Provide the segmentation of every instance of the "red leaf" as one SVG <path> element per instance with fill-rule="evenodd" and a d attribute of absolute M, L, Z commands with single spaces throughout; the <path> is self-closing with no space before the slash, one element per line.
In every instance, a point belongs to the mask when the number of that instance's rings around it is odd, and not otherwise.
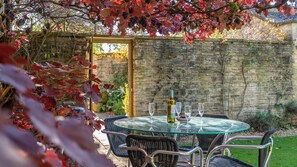
<path fill-rule="evenodd" d="M 0 43 L 0 50 L 1 50 L 0 54 L 0 58 L 7 57 L 10 55 L 14 54 L 16 52 L 16 48 L 6 44 L 2 43 Z"/>
<path fill-rule="evenodd" d="M 100 79 L 96 78 L 91 81 L 93 81 L 99 84 L 100 83 L 102 82 Z"/>
<path fill-rule="evenodd" d="M 40 70 L 44 69 L 44 67 L 36 63 L 35 63 L 31 65 L 31 68 L 34 70 L 40 71 Z"/>
<path fill-rule="evenodd" d="M 60 23 L 59 25 L 57 22 L 56 27 L 56 29 L 59 30 L 61 29 Z"/>
<path fill-rule="evenodd" d="M 85 126 L 81 120 L 75 119 L 64 119 L 64 120 L 59 122 L 58 127 L 58 131 L 59 131 L 65 135 L 66 135 L 77 143 L 82 149 L 91 151 L 95 151 L 97 148 L 95 144 L 94 143 L 92 135 L 92 131 L 90 128 L 90 127 Z"/>
<path fill-rule="evenodd" d="M 85 66 L 87 66 L 91 63 L 89 61 L 85 59 L 80 56 L 75 56 L 71 58 L 77 61 L 81 64 Z"/>
<path fill-rule="evenodd" d="M 69 108 L 63 108 L 61 109 L 56 112 L 58 116 L 59 115 L 61 116 L 65 116 L 70 113 L 71 113 L 71 109 Z"/>
<path fill-rule="evenodd" d="M 21 36 L 22 41 L 23 40 L 27 40 L 27 36 Z"/>
<path fill-rule="evenodd" d="M 20 40 L 12 40 L 10 44 L 12 46 L 16 48 L 19 48 L 21 44 Z"/>
<path fill-rule="evenodd" d="M 62 64 L 57 62 L 52 62 L 52 64 L 53 66 L 58 68 L 62 67 Z"/>
<path fill-rule="evenodd" d="M 24 65 L 28 64 L 28 61 L 22 57 L 15 57 L 14 60 L 18 63 L 16 64 Z"/>
<path fill-rule="evenodd" d="M 41 104 L 36 101 L 32 99 L 21 96 L 20 97 L 21 101 L 23 102 L 24 106 L 27 106 L 29 113 L 30 118 L 34 124 L 36 128 L 52 141 L 54 143 L 64 149 L 67 155 L 68 155 L 75 160 L 80 164 L 84 166 L 93 167 L 98 167 L 98 163 L 101 166 L 106 166 L 110 167 L 114 166 L 111 161 L 106 158 L 105 155 L 101 155 L 97 153 L 84 150 L 71 138 L 70 138 L 61 131 L 57 131 L 55 127 L 55 121 L 53 117 L 53 115 L 48 112 L 45 112 Z"/>
<path fill-rule="evenodd" d="M 265 10 L 264 16 L 265 15 L 267 18 L 268 14 L 268 10 Z"/>
<path fill-rule="evenodd" d="M 95 123 L 94 127 L 98 130 L 100 130 L 103 124 L 104 126 L 105 124 L 105 122 L 100 120 L 96 120 Z"/>
<path fill-rule="evenodd" d="M 92 91 L 99 94 L 100 92 L 99 86 L 95 84 L 93 84 L 92 87 Z"/>
<path fill-rule="evenodd" d="M 102 11 L 101 9 L 100 15 L 104 17 L 106 17 L 110 16 L 110 9 L 103 9 Z"/>
<path fill-rule="evenodd" d="M 6 126 L 3 128 L 3 132 L 10 140 L 12 142 L 17 146 L 23 150 L 28 153 L 32 156 L 37 156 L 40 152 L 41 148 L 37 145 L 37 140 L 29 133 L 24 131 L 20 131 L 16 128 L 12 126 Z"/>
<path fill-rule="evenodd" d="M 62 162 L 58 157 L 54 150 L 50 149 L 51 150 L 47 150 L 45 154 L 46 158 L 45 156 L 45 159 L 50 165 L 51 163 L 51 166 L 56 167 L 62 167 Z"/>
<path fill-rule="evenodd" d="M 0 133 L 0 158 L 1 166 L 7 167 L 11 166 L 12 167 L 35 167 L 36 165 L 27 157 L 25 152 L 12 143 L 12 141 L 4 135 L 5 134 Z"/>
<path fill-rule="evenodd" d="M 95 65 L 93 65 L 89 68 L 92 69 L 96 69 L 98 67 Z"/>
<path fill-rule="evenodd" d="M 91 89 L 89 82 L 88 84 L 87 82 L 84 86 L 85 91 L 86 93 L 86 97 L 90 98 L 93 102 L 97 104 L 99 101 L 99 99 L 102 97 L 98 94 L 99 92 L 98 84 L 97 86 L 95 86 L 93 85 Z"/>
<path fill-rule="evenodd" d="M 57 103 L 54 97 L 52 97 L 44 95 L 44 96 L 41 97 L 40 100 L 44 105 L 47 110 L 52 110 L 50 109 L 55 108 L 57 107 Z"/>
<path fill-rule="evenodd" d="M 1 65 L 0 63 L 0 81 L 11 85 L 15 88 L 22 93 L 25 93 L 28 89 L 32 89 L 36 87 L 35 86 L 31 79 L 26 73 L 24 70 L 11 65 Z"/>
<path fill-rule="evenodd" d="M 57 95 L 57 90 L 50 86 L 46 85 L 44 85 L 44 90 L 46 95 L 49 96 L 53 96 Z"/>
<path fill-rule="evenodd" d="M 112 89 L 114 86 L 115 85 L 109 84 L 104 84 L 104 88 L 107 89 Z"/>
<path fill-rule="evenodd" d="M 102 82 L 98 77 L 97 79 L 96 75 L 92 74 L 92 81 L 97 82 L 95 83 L 100 84 Z"/>
<path fill-rule="evenodd" d="M 290 15 L 295 15 L 295 9 L 294 8 L 290 8 Z"/>

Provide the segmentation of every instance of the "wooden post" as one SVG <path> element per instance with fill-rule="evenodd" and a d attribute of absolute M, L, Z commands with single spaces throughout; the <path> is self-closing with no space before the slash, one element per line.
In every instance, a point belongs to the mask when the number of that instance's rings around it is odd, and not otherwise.
<path fill-rule="evenodd" d="M 134 55 L 133 42 L 132 40 L 129 42 L 128 55 L 129 53 L 128 58 L 128 88 L 129 92 L 126 93 L 129 93 L 129 104 L 128 108 L 129 112 L 128 115 L 129 117 L 133 117 L 136 116 L 134 104 L 134 72 L 134 63 L 133 65 Z"/>

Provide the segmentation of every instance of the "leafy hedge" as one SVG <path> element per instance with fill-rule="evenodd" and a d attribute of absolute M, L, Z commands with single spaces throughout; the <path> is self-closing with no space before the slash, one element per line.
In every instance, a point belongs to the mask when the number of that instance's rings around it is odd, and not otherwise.
<path fill-rule="evenodd" d="M 252 129 L 256 131 L 260 131 L 262 132 L 272 128 L 274 128 L 278 129 L 284 127 L 284 125 L 281 117 L 273 114 L 269 112 L 258 112 L 254 115 L 251 115 L 246 119 L 243 121 L 251 125 Z"/>

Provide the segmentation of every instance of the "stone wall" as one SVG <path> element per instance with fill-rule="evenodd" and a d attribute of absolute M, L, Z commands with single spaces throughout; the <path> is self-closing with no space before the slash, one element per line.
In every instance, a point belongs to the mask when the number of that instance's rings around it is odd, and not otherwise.
<path fill-rule="evenodd" d="M 118 74 L 126 76 L 128 75 L 128 63 L 127 58 L 115 58 L 111 56 L 103 56 L 105 57 L 93 55 L 93 64 L 97 66 L 97 69 L 93 70 L 93 74 L 94 74 L 103 81 L 108 83 L 112 83 L 113 80 L 115 75 Z"/>
<path fill-rule="evenodd" d="M 86 51 L 89 50 L 88 45 L 88 39 L 85 35 L 81 35 L 69 33 L 61 33 L 57 32 L 57 33 L 42 34 L 38 33 L 32 35 L 30 40 L 31 44 L 28 52 L 30 53 L 31 59 L 38 62 L 51 61 L 67 62 L 74 56 L 79 56 L 86 57 Z"/>
<path fill-rule="evenodd" d="M 177 39 L 168 39 L 152 40 L 141 38 L 134 39 L 134 86 L 135 108 L 137 115 L 148 115 L 147 110 L 147 106 L 149 102 L 156 102 L 158 107 L 157 115 L 166 114 L 166 102 L 169 97 L 169 89 L 173 87 L 176 100 L 185 103 L 191 104 L 196 115 L 197 111 L 197 102 L 206 102 L 205 113 L 223 113 L 233 118 L 243 118 L 258 111 L 272 111 L 281 114 L 281 111 L 277 110 L 277 105 L 290 99 L 292 94 L 292 70 L 291 57 L 293 48 L 291 43 L 269 43 L 252 41 L 236 40 L 230 40 L 221 44 L 219 40 L 208 40 L 196 42 L 192 45 L 185 43 L 181 40 Z"/>
<path fill-rule="evenodd" d="M 51 61 L 55 61 L 67 63 L 73 56 L 79 56 L 86 57 L 86 52 L 91 48 L 88 48 L 88 38 L 85 34 L 62 33 L 58 33 L 41 34 L 35 33 L 37 34 L 33 35 L 31 40 L 32 46 L 29 50 L 30 54 L 35 61 L 40 62 Z M 103 55 L 97 55 L 93 54 L 93 64 L 97 66 L 97 69 L 93 70 L 93 73 L 103 81 L 108 83 L 112 81 L 115 74 L 119 73 L 127 76 L 128 71 L 127 62 L 127 57 L 121 58 L 116 58 L 111 55 L 110 56 L 106 55 L 102 56 Z M 20 54 L 24 55 L 24 52 L 20 53 Z"/>
<path fill-rule="evenodd" d="M 197 114 L 197 102 L 205 102 L 206 113 L 223 113 L 233 118 L 239 117 L 243 118 L 248 115 L 260 111 L 271 111 L 282 115 L 282 111 L 275 107 L 285 103 L 292 98 L 294 94 L 293 89 L 297 88 L 296 51 L 291 42 L 274 43 L 240 40 L 232 40 L 222 43 L 218 40 L 208 40 L 196 42 L 192 45 L 185 43 L 180 39 L 175 38 L 161 39 L 135 38 L 133 41 L 133 59 L 134 79 L 133 83 L 134 103 L 134 109 L 138 115 L 148 115 L 147 110 L 147 106 L 149 102 L 156 102 L 158 107 L 157 114 L 166 114 L 166 104 L 169 94 L 169 89 L 173 88 L 175 92 L 175 97 L 177 101 L 185 102 L 193 105 L 193 109 Z M 47 34 L 46 38 L 41 36 L 32 40 L 32 48 L 31 55 L 36 56 L 35 60 L 50 60 L 62 58 L 67 61 L 72 55 L 80 55 L 84 56 L 87 49 L 88 38 L 82 35 L 64 34 Z M 118 60 L 107 57 L 101 60 L 94 58 L 98 70 L 93 73 L 98 75 L 103 81 L 110 82 L 115 71 L 123 71 L 127 70 L 127 60 Z"/>

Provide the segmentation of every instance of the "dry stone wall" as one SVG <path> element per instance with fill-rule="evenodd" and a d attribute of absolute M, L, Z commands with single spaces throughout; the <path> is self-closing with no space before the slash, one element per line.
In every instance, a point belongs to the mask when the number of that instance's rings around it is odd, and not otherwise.
<path fill-rule="evenodd" d="M 206 113 L 223 113 L 233 118 L 243 118 L 258 111 L 270 111 L 280 115 L 283 112 L 275 106 L 289 99 L 292 95 L 292 70 L 291 57 L 293 48 L 291 43 L 269 43 L 252 41 L 236 40 L 232 40 L 222 43 L 218 40 L 210 40 L 195 42 L 192 46 L 178 39 L 159 39 L 152 40 L 139 38 L 134 40 L 134 86 L 135 108 L 137 115 L 148 115 L 147 106 L 149 102 L 153 102 L 157 103 L 157 114 L 162 115 L 166 114 L 166 103 L 169 97 L 169 89 L 173 87 L 176 100 L 192 105 L 194 115 L 197 114 L 197 106 L 198 102 L 202 102 L 206 103 L 205 110 Z"/>

